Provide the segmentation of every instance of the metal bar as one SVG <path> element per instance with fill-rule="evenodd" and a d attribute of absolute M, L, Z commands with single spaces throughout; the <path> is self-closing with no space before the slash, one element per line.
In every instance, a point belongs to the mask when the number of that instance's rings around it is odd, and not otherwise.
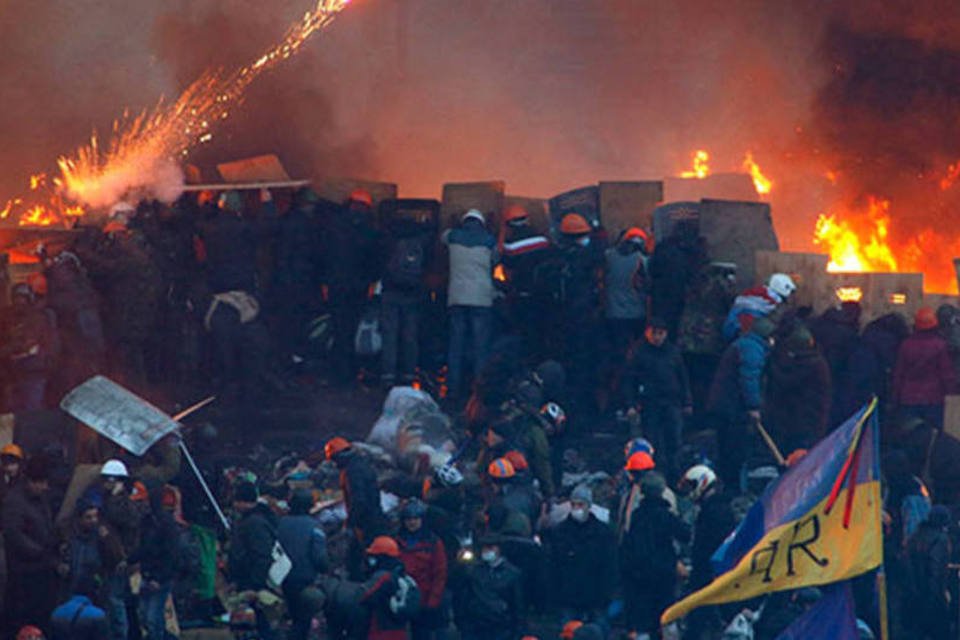
<path fill-rule="evenodd" d="M 306 186 L 310 184 L 310 180 L 289 180 L 287 181 L 274 181 L 260 182 L 238 183 L 234 184 L 230 183 L 213 183 L 194 185 L 187 185 L 183 187 L 183 192 L 215 191 L 236 190 L 254 190 L 268 188 L 292 188 Z"/>
<path fill-rule="evenodd" d="M 216 513 L 220 519 L 225 529 L 229 532 L 231 529 L 229 522 L 221 509 L 221 508 L 202 475 L 193 458 L 182 439 L 178 444 L 187 461 L 196 476 L 208 499 L 214 508 Z"/>

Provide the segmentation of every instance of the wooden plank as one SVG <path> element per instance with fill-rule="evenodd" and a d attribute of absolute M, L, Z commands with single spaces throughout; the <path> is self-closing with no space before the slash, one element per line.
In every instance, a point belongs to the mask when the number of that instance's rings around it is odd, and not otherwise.
<path fill-rule="evenodd" d="M 183 192 L 215 191 L 234 190 L 254 190 L 276 188 L 297 188 L 309 185 L 310 180 L 289 180 L 285 181 L 268 181 L 241 183 L 212 183 L 188 185 L 184 187 Z"/>
<path fill-rule="evenodd" d="M 635 225 L 647 231 L 652 230 L 652 214 L 658 204 L 663 201 L 664 186 L 662 181 L 635 181 L 631 182 L 599 182 L 601 219 L 610 237 L 616 237 L 620 232 Z"/>
<path fill-rule="evenodd" d="M 798 307 L 811 306 L 817 314 L 834 302 L 826 297 L 828 276 L 826 269 L 830 258 L 826 254 L 781 252 L 760 250 L 756 252 L 755 278 L 757 283 L 766 282 L 773 273 L 787 273 L 799 287 L 791 299 L 791 304 Z"/>
<path fill-rule="evenodd" d="M 700 218 L 700 235 L 705 239 L 710 260 L 737 264 L 737 277 L 738 286 L 742 289 L 752 286 L 756 282 L 755 273 L 756 252 L 762 250 L 779 251 L 779 243 L 774 229 L 769 205 L 765 203 L 738 201 L 714 200 L 702 200 L 699 208 Z"/>
<path fill-rule="evenodd" d="M 836 273 L 828 275 L 828 282 L 834 296 L 832 303 L 837 305 L 840 301 L 836 292 L 842 289 L 860 289 L 862 295 L 860 303 L 862 308 L 861 326 L 888 313 L 900 313 L 910 320 L 923 302 L 923 274 L 915 273 Z"/>
<path fill-rule="evenodd" d="M 274 154 L 266 154 L 259 156 L 251 157 L 229 162 L 218 164 L 217 169 L 224 182 L 239 183 L 286 181 L 292 180 L 278 157 Z"/>
<path fill-rule="evenodd" d="M 483 212 L 486 217 L 489 229 L 496 229 L 499 221 L 499 216 L 504 207 L 506 185 L 504 181 L 493 180 L 484 182 L 456 183 L 447 183 L 443 185 L 441 211 L 441 228 L 447 228 L 458 224 L 461 217 L 467 211 L 474 208 Z"/>

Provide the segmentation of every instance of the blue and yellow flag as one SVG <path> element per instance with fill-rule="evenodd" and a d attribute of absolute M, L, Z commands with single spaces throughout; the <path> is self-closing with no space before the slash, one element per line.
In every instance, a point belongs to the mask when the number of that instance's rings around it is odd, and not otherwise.
<path fill-rule="evenodd" d="M 875 400 L 826 437 L 766 490 L 741 523 L 713 556 L 716 577 L 711 583 L 668 608 L 661 617 L 666 625 L 699 607 L 738 601 L 777 591 L 822 585 L 854 577 L 877 567 L 882 563 L 882 540 L 878 421 Z"/>

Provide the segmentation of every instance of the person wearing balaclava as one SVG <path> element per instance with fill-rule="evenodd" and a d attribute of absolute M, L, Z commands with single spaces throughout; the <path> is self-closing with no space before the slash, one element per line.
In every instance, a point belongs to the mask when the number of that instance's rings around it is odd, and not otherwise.
<path fill-rule="evenodd" d="M 563 622 L 575 619 L 583 621 L 595 621 L 601 617 L 612 597 L 616 574 L 616 544 L 614 531 L 608 525 L 600 521 L 592 512 L 593 496 L 591 489 L 585 485 L 579 485 L 572 491 L 570 498 L 570 513 L 561 523 L 545 534 L 550 560 L 549 564 L 553 572 L 551 584 L 555 585 L 555 604 L 560 608 Z"/>
<path fill-rule="evenodd" d="M 467 564 L 454 588 L 455 622 L 463 640 L 512 640 L 521 636 L 524 625 L 522 620 L 523 606 L 522 572 L 503 556 L 500 537 L 490 536 L 479 540 L 479 559 Z"/>

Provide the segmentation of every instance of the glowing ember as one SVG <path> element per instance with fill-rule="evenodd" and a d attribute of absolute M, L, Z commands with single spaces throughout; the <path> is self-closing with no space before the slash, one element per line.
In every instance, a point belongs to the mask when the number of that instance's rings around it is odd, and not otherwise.
<path fill-rule="evenodd" d="M 497 264 L 494 269 L 493 273 L 493 277 L 495 281 L 502 282 L 506 282 L 507 278 L 505 270 L 502 264 Z"/>
<path fill-rule="evenodd" d="M 835 292 L 839 301 L 844 302 L 860 302 L 863 297 L 863 290 L 859 287 L 840 287 Z"/>
<path fill-rule="evenodd" d="M 59 216 L 55 213 L 43 205 L 35 205 L 29 209 L 23 214 L 18 222 L 19 226 L 50 226 L 59 220 Z"/>
<path fill-rule="evenodd" d="M 836 214 L 820 215 L 816 224 L 814 243 L 826 248 L 831 256 L 827 271 L 836 272 L 890 272 L 898 270 L 898 263 L 888 242 L 889 218 L 889 201 L 870 197 L 869 202 L 869 209 L 866 215 L 855 216 L 855 223 L 850 219 L 839 219 Z"/>
<path fill-rule="evenodd" d="M 949 190 L 960 176 L 960 161 L 949 165 L 945 177 L 940 180 L 940 188 L 943 192 Z"/>
<path fill-rule="evenodd" d="M 758 194 L 762 195 L 769 194 L 773 187 L 773 182 L 763 174 L 759 166 L 754 160 L 752 152 L 748 151 L 742 165 L 743 169 L 749 173 L 754 183 L 755 188 Z"/>
<path fill-rule="evenodd" d="M 693 178 L 704 179 L 710 174 L 709 159 L 709 153 L 705 150 L 698 150 L 694 152 L 692 160 L 693 164 L 692 170 L 685 171 L 681 173 L 681 177 L 686 178 Z"/>

